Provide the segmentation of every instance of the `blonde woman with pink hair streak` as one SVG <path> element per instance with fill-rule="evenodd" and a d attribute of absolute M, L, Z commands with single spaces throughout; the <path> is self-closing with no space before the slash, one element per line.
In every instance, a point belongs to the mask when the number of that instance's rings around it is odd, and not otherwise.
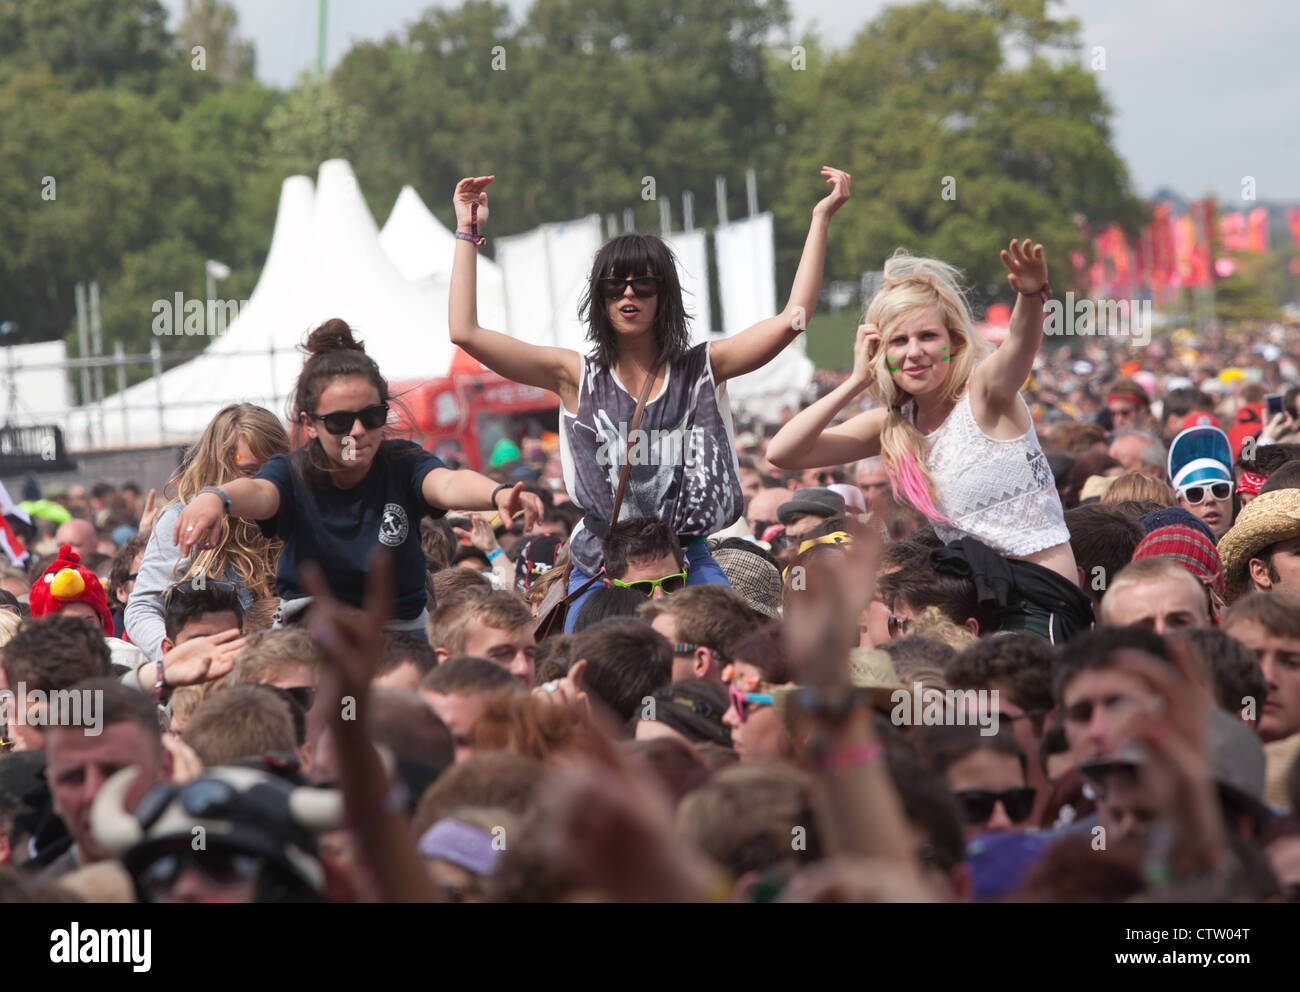
<path fill-rule="evenodd" d="M 972 316 L 954 267 L 936 260 L 897 255 L 886 262 L 882 286 L 868 305 L 855 342 L 853 371 L 843 384 L 790 420 L 769 443 L 767 458 L 782 469 L 798 469 L 838 465 L 881 454 L 895 495 L 926 515 L 945 544 L 971 537 L 1004 558 L 1032 563 L 1077 587 L 1080 579 L 1051 470 L 1039 445 L 1028 406 L 1020 394 L 1043 338 L 1044 304 L 1051 294 L 1042 246 L 1013 240 L 1000 254 L 1017 297 L 1007 338 L 996 350 L 975 333 Z M 866 390 L 881 404 L 834 427 L 831 422 L 843 407 Z M 1032 578 L 1033 569 L 1017 573 Z"/>

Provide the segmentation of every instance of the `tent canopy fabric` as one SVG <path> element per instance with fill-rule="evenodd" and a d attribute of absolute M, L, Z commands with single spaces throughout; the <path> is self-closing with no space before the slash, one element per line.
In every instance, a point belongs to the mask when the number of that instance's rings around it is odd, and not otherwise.
<path fill-rule="evenodd" d="M 248 301 L 219 301 L 230 306 L 204 307 L 205 301 L 158 300 L 153 308 L 171 311 L 172 333 L 187 335 L 187 350 L 203 349 L 197 357 L 105 400 L 69 410 L 63 427 L 72 450 L 176 443 L 195 439 L 221 408 L 236 401 L 260 404 L 283 418 L 303 360 L 301 346 L 310 330 L 330 317 L 345 319 L 390 381 L 446 377 L 454 363 L 478 365 L 450 343 L 447 325 L 450 276 L 456 240 L 409 185 L 401 191 L 382 231 L 378 230 L 348 162 L 336 159 L 322 163 L 315 184 L 305 175 L 284 180 L 267 259 Z M 496 240 L 496 263 L 481 252 L 478 261 L 479 323 L 530 343 L 565 347 L 586 355 L 591 349 L 578 310 L 594 257 L 604 240 L 598 214 Z M 777 312 L 772 216 L 764 214 L 720 227 L 714 236 L 724 333 L 733 334 Z M 728 383 L 733 403 L 771 410 L 796 401 L 813 374 L 801 338 L 763 369 Z M 704 232 L 669 234 L 698 341 L 711 339 L 707 249 Z M 203 311 L 202 327 L 185 328 L 191 310 Z M 218 310 L 231 319 L 213 320 Z"/>

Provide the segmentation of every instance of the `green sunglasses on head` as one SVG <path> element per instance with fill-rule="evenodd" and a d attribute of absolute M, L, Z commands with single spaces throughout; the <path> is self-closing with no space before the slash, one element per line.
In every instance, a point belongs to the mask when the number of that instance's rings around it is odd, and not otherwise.
<path fill-rule="evenodd" d="M 686 586 L 687 572 L 683 570 L 657 579 L 649 579 L 626 582 L 616 579 L 610 580 L 615 587 L 632 589 L 648 597 L 652 597 L 655 587 L 662 587 L 666 595 L 680 590 Z"/>

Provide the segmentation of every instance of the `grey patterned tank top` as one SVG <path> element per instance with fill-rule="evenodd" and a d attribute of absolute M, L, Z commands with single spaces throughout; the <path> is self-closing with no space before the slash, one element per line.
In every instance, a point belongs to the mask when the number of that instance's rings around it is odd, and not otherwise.
<path fill-rule="evenodd" d="M 743 505 L 730 411 L 724 384 L 714 382 L 707 342 L 694 347 L 670 365 L 659 393 L 648 401 L 630 455 L 628 433 L 637 401 L 619 382 L 612 369 L 602 369 L 590 358 L 584 359 L 576 414 L 560 410 L 560 449 L 566 487 L 571 499 L 588 514 L 609 522 L 623 460 L 628 459 L 631 472 L 618 519 L 649 517 L 663 519 L 680 538 L 705 536 L 732 525 L 742 513 Z M 588 575 L 595 575 L 603 560 L 600 538 L 582 523 L 571 536 L 569 548 L 572 561 Z"/>

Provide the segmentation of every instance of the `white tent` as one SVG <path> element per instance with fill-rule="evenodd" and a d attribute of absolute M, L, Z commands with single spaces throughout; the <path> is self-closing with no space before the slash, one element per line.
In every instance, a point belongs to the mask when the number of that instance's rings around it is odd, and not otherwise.
<path fill-rule="evenodd" d="M 447 295 L 428 283 L 415 285 L 403 277 L 380 245 L 376 225 L 365 204 L 349 163 L 332 159 L 321 165 L 314 197 L 307 177 L 291 177 L 285 181 L 266 265 L 251 297 L 228 328 L 205 326 L 205 331 L 221 332 L 200 356 L 99 404 L 70 411 L 69 447 L 153 444 L 193 439 L 223 405 L 238 401 L 256 402 L 282 415 L 304 358 L 297 347 L 313 327 L 334 316 L 348 321 L 387 377 L 401 379 L 443 376 L 451 364 L 452 348 L 446 331 Z"/>
<path fill-rule="evenodd" d="M 418 284 L 428 282 L 444 295 L 449 294 L 450 278 L 456 243 L 455 235 L 438 220 L 411 186 L 403 187 L 379 235 L 380 244 L 401 274 L 410 281 Z M 478 315 L 480 326 L 503 331 L 506 327 L 506 300 L 504 278 L 501 266 L 481 252 L 477 263 Z M 445 332 L 447 315 L 443 312 L 440 325 Z"/>
<path fill-rule="evenodd" d="M 578 304 L 585 289 L 592 262 L 602 243 L 601 221 L 597 214 L 576 221 L 547 224 L 523 234 L 498 239 L 496 256 L 505 274 L 507 317 L 506 328 L 512 336 L 532 344 L 566 347 L 584 354 L 588 351 L 585 325 L 578 319 Z"/>
<path fill-rule="evenodd" d="M 720 300 L 724 334 L 729 337 L 778 312 L 776 289 L 773 220 L 771 212 L 719 226 L 715 232 L 715 253 L 718 267 Z M 805 352 L 804 339 L 802 335 L 763 368 L 728 382 L 728 390 L 734 406 L 772 416 L 783 406 L 798 406 L 805 388 L 812 382 L 813 367 Z"/>
<path fill-rule="evenodd" d="M 698 344 L 711 338 L 711 298 L 708 276 L 707 253 L 707 237 L 703 231 L 670 233 L 663 237 L 676 256 L 679 281 L 682 289 L 685 308 L 694 318 L 692 322 L 692 344 Z"/>

